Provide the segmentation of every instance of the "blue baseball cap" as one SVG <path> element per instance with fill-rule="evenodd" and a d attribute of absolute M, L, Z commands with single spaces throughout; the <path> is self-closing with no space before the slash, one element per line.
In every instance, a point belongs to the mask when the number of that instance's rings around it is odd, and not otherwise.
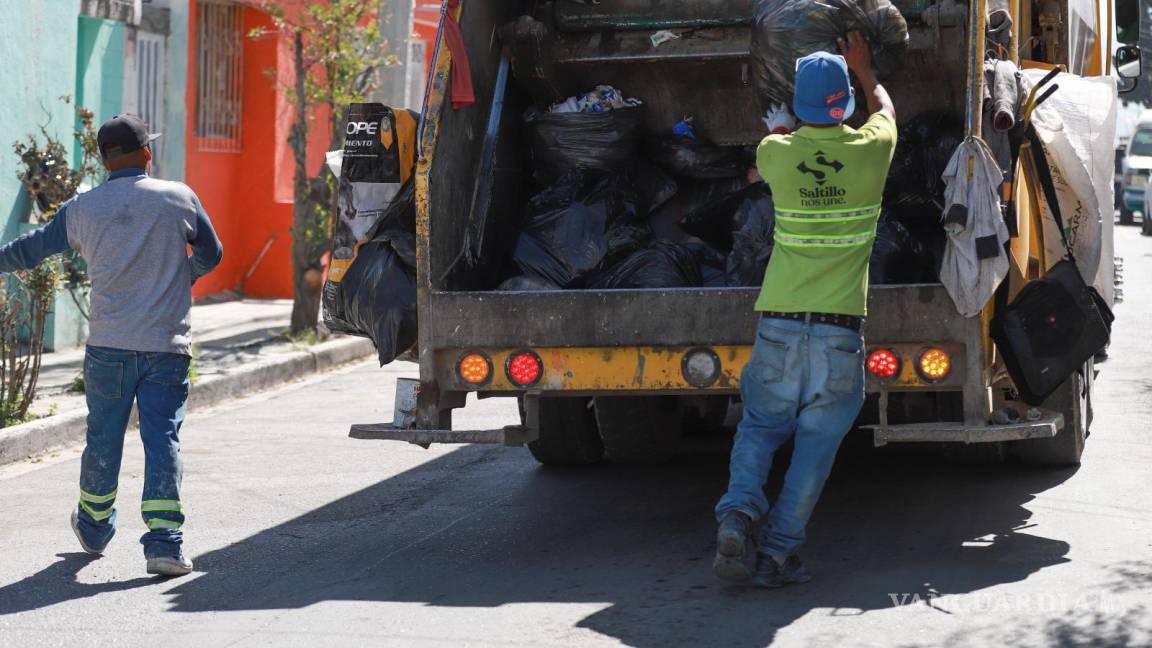
<path fill-rule="evenodd" d="M 854 113 L 855 101 L 846 62 L 842 56 L 819 51 L 796 60 L 796 76 L 793 111 L 800 120 L 813 124 L 833 124 L 845 121 Z"/>

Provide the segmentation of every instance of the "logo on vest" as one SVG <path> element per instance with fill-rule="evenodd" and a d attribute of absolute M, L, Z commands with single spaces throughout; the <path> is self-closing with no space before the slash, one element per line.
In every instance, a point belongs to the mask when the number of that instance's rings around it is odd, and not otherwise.
<path fill-rule="evenodd" d="M 833 184 L 829 184 L 846 166 L 838 160 L 829 160 L 827 154 L 822 151 L 816 151 L 810 161 L 801 162 L 796 168 L 802 174 L 811 175 L 817 186 L 811 189 L 800 188 L 801 203 L 805 207 L 833 207 L 845 204 L 846 190 Z"/>

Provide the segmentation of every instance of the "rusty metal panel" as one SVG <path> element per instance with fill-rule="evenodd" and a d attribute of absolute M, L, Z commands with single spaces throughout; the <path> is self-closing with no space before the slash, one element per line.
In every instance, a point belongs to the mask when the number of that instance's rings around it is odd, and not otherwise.
<path fill-rule="evenodd" d="M 434 292 L 431 297 L 433 317 L 422 322 L 435 348 L 573 347 L 739 345 L 753 341 L 759 316 L 753 311 L 758 288 L 680 289 L 526 292 Z M 982 327 L 980 318 L 962 319 L 941 284 L 899 286 L 878 286 L 871 289 L 865 334 L 870 343 L 968 342 L 974 333 L 978 338 Z M 981 366 L 978 360 L 967 366 Z"/>

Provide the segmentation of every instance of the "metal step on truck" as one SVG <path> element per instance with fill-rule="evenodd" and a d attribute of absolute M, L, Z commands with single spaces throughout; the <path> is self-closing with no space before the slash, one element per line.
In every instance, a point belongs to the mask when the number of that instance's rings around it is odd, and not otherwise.
<path fill-rule="evenodd" d="M 419 379 L 399 381 L 394 422 L 353 426 L 351 437 L 418 443 L 497 443 L 525 446 L 543 464 L 588 464 L 605 459 L 625 463 L 661 461 L 672 453 L 686 430 L 719 423 L 739 392 L 740 375 L 756 335 L 755 288 L 499 291 L 531 190 L 532 163 L 523 116 L 534 102 L 521 80 L 534 75 L 564 97 L 609 84 L 644 101 L 646 132 L 665 133 L 687 115 L 719 145 L 754 146 L 768 134 L 751 72 L 753 0 L 617 0 L 613 2 L 464 0 L 452 8 L 446 1 L 423 111 L 416 178 L 418 255 Z M 868 399 L 854 434 L 870 434 L 875 444 L 942 442 L 1001 458 L 1009 453 L 1030 464 L 1079 464 L 1091 417 L 1091 363 L 1038 408 L 1021 403 L 988 335 L 993 303 L 976 317 L 961 317 L 943 284 L 872 285 L 865 327 Z M 949 112 L 974 136 L 981 135 L 986 2 L 973 0 L 970 7 L 947 0 L 896 1 L 909 24 L 910 39 L 901 72 L 884 80 L 903 122 L 925 112 Z M 1095 22 L 1085 26 L 1069 3 L 1006 1 L 1014 19 L 1013 56 L 1024 67 L 1063 66 L 1086 77 L 1110 73 L 1109 7 L 1092 2 Z M 522 424 L 491 430 L 454 430 L 452 412 L 465 406 L 467 394 L 520 399 Z M 444 34 L 446 21 L 459 21 L 478 101 L 457 110 L 451 103 L 452 54 Z M 518 60 L 507 26 L 531 15 L 539 60 Z M 1112 300 L 1111 212 L 1100 239 L 1102 290 Z M 1039 276 L 1045 257 L 1034 250 L 1026 267 L 1013 264 L 1017 280 Z M 1045 6 L 1061 4 L 1063 21 L 1053 28 Z M 652 35 L 661 30 L 678 36 L 657 45 Z M 1007 185 L 1005 197 L 1022 189 Z"/>

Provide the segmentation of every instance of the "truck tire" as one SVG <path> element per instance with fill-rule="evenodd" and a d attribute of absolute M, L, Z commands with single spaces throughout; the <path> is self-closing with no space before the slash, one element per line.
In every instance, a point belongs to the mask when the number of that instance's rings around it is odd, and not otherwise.
<path fill-rule="evenodd" d="M 1088 377 L 1094 370 L 1093 361 L 1088 361 L 1084 374 L 1076 373 L 1045 401 L 1043 408 L 1063 412 L 1065 419 L 1065 426 L 1056 436 L 1045 439 L 1038 439 L 1016 442 L 1016 450 L 1022 462 L 1027 465 L 1060 467 L 1065 466 L 1075 466 L 1080 464 L 1090 421 L 1090 391 L 1093 381 Z"/>
<path fill-rule="evenodd" d="M 1129 209 L 1125 206 L 1121 204 L 1119 212 L 1119 224 L 1127 226 L 1134 224 L 1134 211 Z"/>
<path fill-rule="evenodd" d="M 603 458 L 604 447 L 597 428 L 595 415 L 587 398 L 552 397 L 539 400 L 539 438 L 528 444 L 529 451 L 540 464 L 551 466 L 571 466 L 595 464 Z M 524 412 L 521 402 L 521 417 L 523 422 Z"/>
<path fill-rule="evenodd" d="M 669 459 L 683 432 L 683 422 L 679 399 L 674 396 L 619 396 L 613 397 L 598 397 L 594 399 L 596 417 L 607 458 L 615 463 L 626 464 L 653 464 L 665 462 Z"/>

